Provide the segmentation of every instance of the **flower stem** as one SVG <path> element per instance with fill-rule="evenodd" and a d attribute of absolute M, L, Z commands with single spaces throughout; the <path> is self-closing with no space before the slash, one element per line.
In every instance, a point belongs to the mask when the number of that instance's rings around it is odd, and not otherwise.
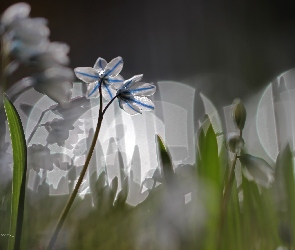
<path fill-rule="evenodd" d="M 222 237 L 221 233 L 223 230 L 224 224 L 226 217 L 227 207 L 231 192 L 235 176 L 235 168 L 238 157 L 239 157 L 237 151 L 234 155 L 230 169 L 229 175 L 227 180 L 224 181 L 225 185 L 224 192 L 222 197 L 220 210 L 219 227 L 218 235 L 217 240 L 217 249 L 221 249 L 222 248 L 221 241 Z M 240 130 L 240 137 L 242 137 L 242 130 Z"/>
<path fill-rule="evenodd" d="M 47 250 L 51 250 L 53 247 L 57 239 L 57 237 L 62 227 L 70 209 L 74 201 L 82 182 L 87 170 L 92 155 L 95 147 L 96 143 L 100 130 L 103 118 L 104 115 L 107 109 L 117 96 L 114 97 L 106 106 L 102 111 L 102 98 L 101 83 L 99 89 L 100 95 L 100 102 L 99 115 L 96 128 L 94 135 L 86 160 L 79 177 L 74 189 L 62 213 L 59 219 L 56 227 L 48 245 Z"/>
<path fill-rule="evenodd" d="M 34 135 L 38 129 L 40 127 L 41 127 L 40 121 L 41 122 L 44 116 L 48 111 L 52 110 L 52 107 L 49 108 L 43 111 L 38 120 L 30 135 L 27 140 L 27 144 L 28 146 L 31 141 Z"/>
<path fill-rule="evenodd" d="M 0 86 L 1 94 L 5 92 L 7 87 L 7 76 L 5 70 L 9 60 L 7 50 L 7 42 L 6 44 L 3 35 L 1 38 L 1 73 Z"/>

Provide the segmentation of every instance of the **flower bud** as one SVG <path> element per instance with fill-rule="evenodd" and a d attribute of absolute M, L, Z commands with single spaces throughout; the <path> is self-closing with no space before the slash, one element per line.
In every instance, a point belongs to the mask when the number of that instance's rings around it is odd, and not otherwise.
<path fill-rule="evenodd" d="M 235 133 L 230 133 L 228 136 L 227 141 L 228 149 L 233 153 L 237 153 L 244 145 L 245 144 L 243 139 L 239 134 Z"/>
<path fill-rule="evenodd" d="M 273 178 L 274 171 L 272 167 L 263 159 L 253 156 L 249 154 L 243 154 L 239 157 L 240 161 L 243 166 L 243 173 L 246 178 L 254 181 L 259 185 L 266 188 L 269 188 L 271 183 L 274 181 L 274 176 Z"/>
<path fill-rule="evenodd" d="M 240 99 L 235 99 L 233 103 L 234 106 L 233 111 L 233 119 L 236 126 L 239 130 L 243 130 L 245 124 L 246 118 L 246 110 L 243 104 Z"/>

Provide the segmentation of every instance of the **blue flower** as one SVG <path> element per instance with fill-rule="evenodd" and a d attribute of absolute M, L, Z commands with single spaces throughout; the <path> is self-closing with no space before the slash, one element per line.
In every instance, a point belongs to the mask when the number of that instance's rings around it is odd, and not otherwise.
<path fill-rule="evenodd" d="M 102 96 L 108 101 L 109 101 L 116 96 L 116 90 L 122 85 L 124 81 L 123 77 L 119 74 L 123 67 L 123 60 L 121 57 L 117 57 L 108 63 L 102 58 L 98 58 L 93 68 L 89 67 L 81 67 L 75 68 L 74 72 L 78 78 L 88 84 L 86 96 L 88 98 L 95 98 L 99 97 L 99 89 L 100 83 L 102 88 Z"/>
<path fill-rule="evenodd" d="M 127 112 L 128 114 L 132 115 L 141 114 L 142 111 L 147 111 L 154 110 L 154 103 L 150 99 L 146 97 L 154 94 L 156 90 L 156 86 L 148 83 L 138 82 L 141 80 L 143 75 L 136 75 L 131 78 L 125 81 L 122 86 L 118 89 L 117 96 L 119 103 L 120 108 Z"/>

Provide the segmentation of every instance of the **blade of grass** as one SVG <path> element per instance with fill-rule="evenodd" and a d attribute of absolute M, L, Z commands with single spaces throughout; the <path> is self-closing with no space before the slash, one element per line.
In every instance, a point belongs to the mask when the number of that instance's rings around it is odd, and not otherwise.
<path fill-rule="evenodd" d="M 205 135 L 204 136 L 204 132 L 200 131 L 199 142 L 199 157 L 200 157 L 199 161 L 198 172 L 201 178 L 203 178 L 207 181 L 211 183 L 213 185 L 218 188 L 220 188 L 221 184 L 220 166 L 219 161 L 218 151 L 218 147 L 216 135 L 212 125 L 211 123 Z M 203 130 L 202 127 L 201 130 Z"/>
<path fill-rule="evenodd" d="M 16 249 L 20 248 L 21 235 L 23 222 L 24 207 L 25 193 L 26 173 L 27 169 L 26 150 L 26 145 L 24 133 L 21 122 L 20 118 L 14 106 L 7 96 L 4 95 L 4 106 L 8 122 L 9 127 L 13 153 L 13 174 L 12 189 L 11 210 L 10 235 L 15 236 L 9 238 L 8 248 L 9 250 Z"/>
<path fill-rule="evenodd" d="M 166 182 L 168 185 L 173 182 L 174 178 L 174 172 L 173 165 L 170 154 L 167 148 L 166 148 L 162 139 L 158 134 L 157 137 L 156 135 L 159 151 L 159 162 L 163 163 L 162 164 L 162 173 Z"/>

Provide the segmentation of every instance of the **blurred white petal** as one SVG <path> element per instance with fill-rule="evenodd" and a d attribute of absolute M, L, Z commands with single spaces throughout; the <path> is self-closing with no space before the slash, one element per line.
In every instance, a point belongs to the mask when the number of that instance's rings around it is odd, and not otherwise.
<path fill-rule="evenodd" d="M 38 64 L 44 68 L 52 67 L 56 65 L 64 65 L 68 64 L 69 60 L 68 55 L 67 55 L 69 51 L 69 47 L 67 44 L 58 42 L 52 42 L 47 44 L 43 51 L 36 55 L 34 59 Z"/>
<path fill-rule="evenodd" d="M 47 25 L 47 20 L 43 18 L 25 18 L 14 23 L 13 28 L 14 39 L 19 39 L 27 43 L 30 43 L 37 44 L 43 40 L 43 39 L 47 39 L 50 33 L 50 32 L 49 28 L 45 25 Z"/>
<path fill-rule="evenodd" d="M 244 167 L 243 171 L 246 177 L 251 179 L 250 177 L 259 185 L 266 188 L 269 188 L 271 183 L 274 181 L 274 176 L 273 178 L 274 171 L 268 163 L 264 160 L 260 158 L 247 154 L 242 154 L 240 157 L 240 161 Z"/>
<path fill-rule="evenodd" d="M 51 68 L 46 70 L 40 74 L 35 76 L 36 82 L 35 87 L 34 85 L 35 90 L 46 95 L 53 100 L 60 104 L 65 105 L 70 102 L 72 90 L 73 85 L 71 81 L 73 77 L 73 73 L 71 69 L 64 67 L 59 67 L 57 68 Z"/>
<path fill-rule="evenodd" d="M 12 5 L 5 10 L 2 16 L 1 21 L 5 26 L 10 25 L 14 20 L 24 18 L 28 16 L 30 12 L 31 8 L 27 3 L 21 2 L 13 5 Z"/>

